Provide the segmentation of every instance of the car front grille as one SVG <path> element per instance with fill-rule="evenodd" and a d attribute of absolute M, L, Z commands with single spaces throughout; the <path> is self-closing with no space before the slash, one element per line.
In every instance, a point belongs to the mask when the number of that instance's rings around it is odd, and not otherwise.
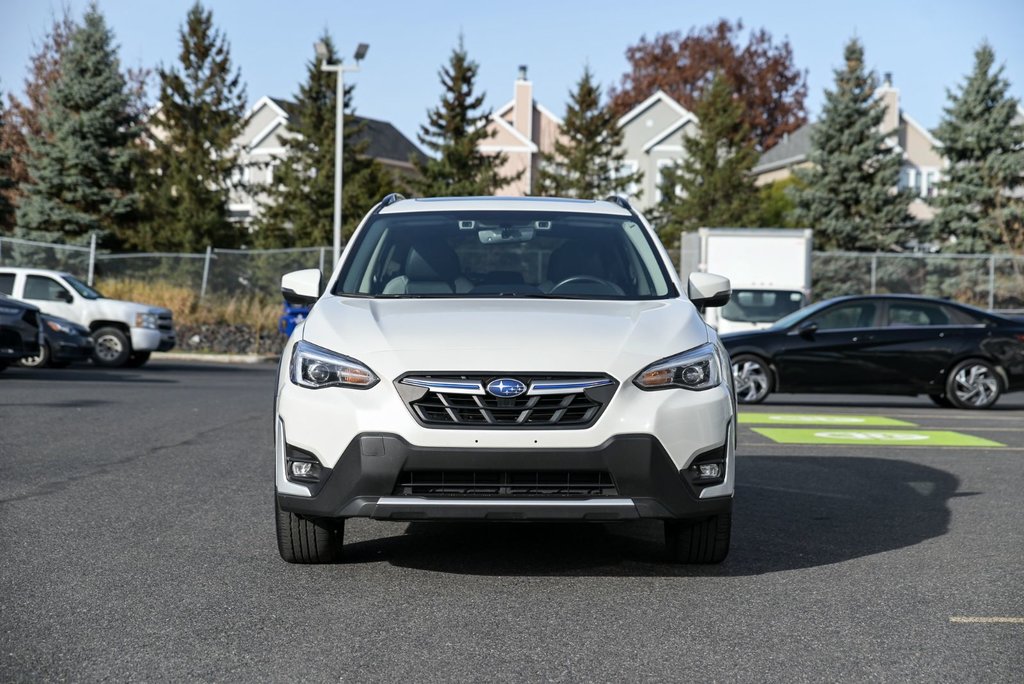
<path fill-rule="evenodd" d="M 584 428 L 593 424 L 615 391 L 617 383 L 607 375 L 562 376 L 511 374 L 437 375 L 412 374 L 399 379 L 396 384 L 415 418 L 426 427 L 467 427 L 488 429 L 515 428 L 525 429 L 564 428 Z M 526 390 L 518 396 L 512 397 L 493 396 L 487 389 L 488 384 L 503 378 L 511 378 L 521 383 Z"/>
<path fill-rule="evenodd" d="M 166 314 L 162 313 L 158 315 L 158 329 L 162 331 L 169 331 L 173 330 L 173 323 L 171 314 Z"/>
<path fill-rule="evenodd" d="M 394 491 L 395 496 L 455 497 L 466 498 L 588 498 L 617 496 L 617 489 L 608 471 L 442 471 L 407 471 L 402 471 Z"/>

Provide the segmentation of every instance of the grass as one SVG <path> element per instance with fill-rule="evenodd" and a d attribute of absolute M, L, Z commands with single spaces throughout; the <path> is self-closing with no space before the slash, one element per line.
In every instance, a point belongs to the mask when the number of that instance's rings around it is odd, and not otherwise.
<path fill-rule="evenodd" d="M 133 279 L 108 279 L 97 282 L 97 289 L 107 297 L 169 308 L 173 313 L 176 325 L 226 324 L 231 325 L 247 325 L 257 329 L 276 328 L 278 318 L 282 311 L 281 299 L 263 294 L 227 295 L 209 295 L 201 301 L 197 290 L 158 280 L 152 281 Z"/>

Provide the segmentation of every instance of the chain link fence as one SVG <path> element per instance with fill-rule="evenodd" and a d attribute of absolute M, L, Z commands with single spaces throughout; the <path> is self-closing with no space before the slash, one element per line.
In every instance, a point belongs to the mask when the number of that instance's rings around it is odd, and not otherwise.
<path fill-rule="evenodd" d="M 319 247 L 261 250 L 209 249 L 204 253 L 194 254 L 170 253 L 108 253 L 96 248 L 34 242 L 14 238 L 0 237 L 0 265 L 41 268 L 66 271 L 91 284 L 97 280 L 122 279 L 158 281 L 198 291 L 201 297 L 214 294 L 227 296 L 260 292 L 277 296 L 279 291 L 281 274 L 309 267 L 329 271 L 332 247 Z"/>

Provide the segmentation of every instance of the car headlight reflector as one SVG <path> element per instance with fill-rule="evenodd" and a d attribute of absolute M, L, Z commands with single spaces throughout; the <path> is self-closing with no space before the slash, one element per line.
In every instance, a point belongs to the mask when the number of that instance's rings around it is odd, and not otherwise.
<path fill-rule="evenodd" d="M 298 341 L 293 349 L 290 376 L 293 384 L 312 389 L 331 387 L 348 387 L 358 389 L 367 389 L 378 383 L 379 379 L 368 367 L 353 359 L 305 341 Z"/>
<path fill-rule="evenodd" d="M 158 316 L 154 313 L 145 313 L 141 312 L 136 314 L 135 321 L 135 327 L 144 328 L 156 329 L 158 326 Z"/>
<path fill-rule="evenodd" d="M 641 389 L 646 390 L 665 389 L 675 387 L 698 391 L 717 387 L 722 381 L 722 356 L 712 342 L 683 353 L 657 362 L 640 372 L 634 380 L 634 384 Z"/>

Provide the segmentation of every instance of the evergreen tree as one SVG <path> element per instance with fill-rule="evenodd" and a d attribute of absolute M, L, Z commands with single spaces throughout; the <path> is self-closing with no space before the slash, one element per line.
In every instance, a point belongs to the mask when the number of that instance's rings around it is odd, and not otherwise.
<path fill-rule="evenodd" d="M 0 234 L 10 232 L 14 225 L 14 207 L 9 194 L 16 184 L 13 179 L 12 160 L 12 153 L 4 146 L 0 145 Z M 0 91 L 0 140 L 6 140 L 8 131 L 12 125 L 8 119 L 7 111 L 3 102 L 2 91 Z"/>
<path fill-rule="evenodd" d="M 826 90 L 822 117 L 812 133 L 812 150 L 809 157 L 814 167 L 796 172 L 804 186 L 795 192 L 796 209 L 794 218 L 799 224 L 815 228 L 815 246 L 821 249 L 838 250 L 898 250 L 913 234 L 913 223 L 907 211 L 913 196 L 908 191 L 898 191 L 900 159 L 887 139 L 892 132 L 881 132 L 880 125 L 885 114 L 884 106 L 875 96 L 877 78 L 874 72 L 865 70 L 863 48 L 857 39 L 852 39 L 844 49 L 845 67 L 835 71 L 835 90 Z"/>
<path fill-rule="evenodd" d="M 73 32 L 62 58 L 60 75 L 48 93 L 46 110 L 41 120 L 41 134 L 29 138 L 31 153 L 28 162 L 30 181 L 22 187 L 24 194 L 17 211 L 18 235 L 29 239 L 84 244 L 93 232 L 102 240 L 133 220 L 137 203 L 131 173 L 139 127 L 130 112 L 125 80 L 121 73 L 112 34 L 96 6 L 92 4 L 85 15 L 82 26 Z"/>
<path fill-rule="evenodd" d="M 301 86 L 289 114 L 289 136 L 284 138 L 285 154 L 276 161 L 273 184 L 267 189 L 267 200 L 257 224 L 257 243 L 263 247 L 292 246 L 320 246 L 332 244 L 335 179 L 336 72 L 323 72 L 321 59 L 316 58 L 307 63 L 306 81 Z M 343 194 L 342 199 L 343 236 L 347 237 L 370 208 L 395 186 L 391 174 L 378 162 L 365 156 L 367 141 L 358 141 L 365 125 L 354 117 L 352 103 L 353 86 L 346 86 L 344 96 Z M 335 47 L 329 35 L 325 33 L 320 39 L 327 51 L 327 63 L 337 62 Z"/>
<path fill-rule="evenodd" d="M 477 147 L 493 135 L 485 128 L 491 112 L 477 113 L 484 101 L 484 94 L 476 96 L 473 91 L 479 64 L 469 59 L 461 35 L 457 48 L 453 49 L 448 65 L 441 68 L 439 74 L 444 90 L 440 106 L 428 112 L 428 125 L 422 125 L 418 137 L 421 143 L 438 156 L 424 161 L 415 159 L 415 165 L 421 177 L 412 180 L 412 190 L 421 196 L 466 196 L 489 195 L 521 177 L 522 171 L 513 176 L 500 176 L 500 170 L 508 158 L 503 153 L 485 154 Z"/>
<path fill-rule="evenodd" d="M 758 158 L 748 127 L 744 120 L 742 103 L 733 97 L 732 89 L 723 74 L 717 74 L 700 100 L 696 103 L 694 113 L 699 123 L 699 133 L 683 137 L 685 155 L 679 162 L 664 169 L 659 210 L 663 223 L 662 238 L 669 246 L 677 245 L 680 231 L 691 231 L 703 226 L 742 226 L 756 223 L 759 207 L 759 194 L 750 172 Z"/>
<path fill-rule="evenodd" d="M 993 71 L 995 56 L 991 46 L 985 43 L 975 53 L 975 67 L 957 93 L 948 90 L 949 105 L 935 133 L 936 137 L 943 144 L 942 153 L 950 163 L 934 203 L 939 210 L 933 221 L 934 234 L 942 240 L 954 239 L 953 252 L 983 253 L 1002 247 L 1017 251 L 1024 249 L 1024 202 L 1014 190 L 1024 185 L 1024 126 L 1014 123 L 1018 102 L 1008 95 L 1009 83 L 1003 76 L 1003 66 Z"/>
<path fill-rule="evenodd" d="M 233 141 L 242 131 L 245 103 L 245 95 L 239 70 L 233 69 L 227 39 L 213 24 L 212 13 L 196 2 L 189 11 L 184 25 L 179 31 L 181 68 L 158 69 L 160 84 L 159 108 L 152 120 L 151 145 L 152 149 L 143 178 L 146 216 L 138 231 L 125 237 L 127 242 L 142 249 L 190 252 L 200 251 L 210 245 L 217 247 L 238 247 L 246 232 L 243 225 L 229 220 L 227 206 L 234 175 L 237 171 L 237 157 L 232 148 Z"/>
<path fill-rule="evenodd" d="M 539 190 L 541 195 L 583 198 L 603 198 L 612 194 L 625 194 L 630 186 L 642 182 L 642 172 L 620 173 L 626 150 L 621 149 L 623 133 L 616 124 L 617 118 L 608 107 L 601 105 L 601 88 L 594 81 L 592 71 L 587 67 L 570 98 L 562 130 L 562 138 L 556 140 L 553 154 L 545 154 L 539 177 Z"/>

